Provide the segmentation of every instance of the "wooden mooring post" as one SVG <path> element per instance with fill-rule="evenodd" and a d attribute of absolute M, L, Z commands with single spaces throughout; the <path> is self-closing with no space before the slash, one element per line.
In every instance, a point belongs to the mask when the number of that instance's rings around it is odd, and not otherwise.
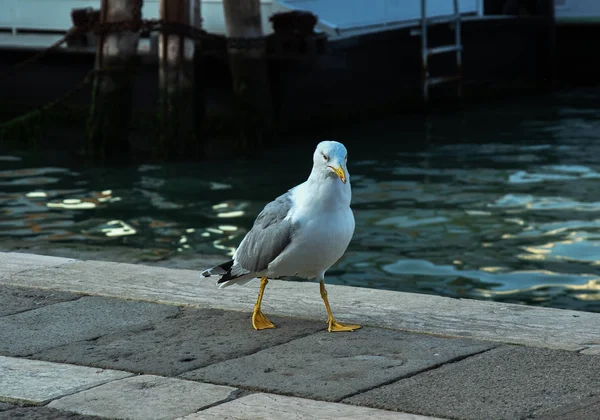
<path fill-rule="evenodd" d="M 178 34 L 163 31 L 159 36 L 159 93 L 160 97 L 158 151 L 162 157 L 197 157 L 201 152 L 198 128 L 203 116 L 202 96 L 196 97 L 195 93 L 194 68 L 195 44 L 194 40 Z M 200 0 L 160 0 L 160 18 L 164 21 L 180 25 L 200 27 Z"/>
<path fill-rule="evenodd" d="M 126 157 L 130 154 L 129 135 L 129 125 L 132 109 L 132 98 L 139 39 L 139 30 L 135 30 L 135 24 L 131 23 L 127 30 L 99 35 L 96 56 L 96 73 L 93 87 L 91 108 L 88 123 L 88 132 L 86 145 L 84 149 L 84 154 L 105 158 L 115 158 Z M 135 22 L 141 22 L 143 0 L 101 0 L 100 23 L 124 21 Z"/>
<path fill-rule="evenodd" d="M 223 0 L 224 11 L 228 43 L 227 47 L 233 86 L 235 115 L 240 135 L 240 140 L 234 152 L 246 154 L 259 148 L 271 134 L 274 124 L 273 109 L 266 58 L 266 44 L 263 36 L 260 5 L 260 0 Z"/>

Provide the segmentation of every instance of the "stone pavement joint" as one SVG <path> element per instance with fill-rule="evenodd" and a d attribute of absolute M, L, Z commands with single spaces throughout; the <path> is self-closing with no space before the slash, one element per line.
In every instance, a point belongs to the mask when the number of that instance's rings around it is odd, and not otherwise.
<path fill-rule="evenodd" d="M 537 415 L 530 418 L 537 420 L 542 420 L 587 419 L 591 420 L 600 418 L 600 395 L 595 395 L 595 396 L 583 399 L 575 403 L 566 405 L 554 410 Z"/>
<path fill-rule="evenodd" d="M 350 334 L 337 334 L 322 332 L 266 349 L 250 355 L 236 358 L 185 373 L 180 377 L 213 383 L 240 386 L 248 389 L 285 394 L 330 401 L 338 401 L 349 395 L 353 395 L 440 365 L 452 360 L 490 349 L 497 345 L 479 341 L 438 337 L 381 329 L 365 328 Z"/>
<path fill-rule="evenodd" d="M 56 268 L 66 264 L 71 264 L 80 261 L 75 259 L 49 256 L 24 253 L 14 253 L 1 253 L 6 255 L 6 258 L 2 258 L 2 269 L 0 272 L 0 278 L 5 278 L 17 274 L 23 274 L 37 269 L 53 267 Z"/>
<path fill-rule="evenodd" d="M 134 420 L 141 420 L 154 419 L 167 420 L 193 413 L 206 407 L 228 400 L 235 388 L 221 386 L 150 375 L 140 375 L 119 380 L 55 400 L 50 403 L 48 407 L 69 411 L 73 411 L 83 414 L 114 418 L 126 418 Z"/>
<path fill-rule="evenodd" d="M 106 420 L 102 417 L 82 415 L 81 414 L 54 409 L 42 406 L 29 407 L 11 406 L 11 409 L 0 414 L 0 418 L 3 420 L 22 420 L 24 419 L 29 420 Z"/>
<path fill-rule="evenodd" d="M 347 401 L 354 396 L 367 393 L 367 392 L 393 384 L 401 380 L 411 378 L 420 374 L 435 370 L 443 366 L 454 364 L 462 361 L 488 352 L 498 347 L 499 346 L 492 346 L 470 354 L 461 355 L 439 364 L 429 366 L 409 374 L 405 375 L 400 378 L 394 378 L 382 383 L 369 388 L 362 389 L 353 393 L 346 395 L 336 401 L 338 402 Z"/>
<path fill-rule="evenodd" d="M 55 303 L 69 301 L 79 299 L 81 296 L 66 292 L 40 290 L 28 288 L 0 288 L 0 316 L 9 315 L 41 308 Z"/>
<path fill-rule="evenodd" d="M 592 344 L 581 350 L 579 353 L 583 354 L 594 355 L 600 355 L 600 345 L 594 344 Z"/>
<path fill-rule="evenodd" d="M 83 390 L 132 375 L 131 373 L 72 365 L 51 363 L 42 361 L 30 360 L 0 356 L 0 401 L 19 404 L 43 405 L 56 398 Z"/>
<path fill-rule="evenodd" d="M 570 403 L 588 395 L 600 394 L 600 357 L 579 354 L 571 352 L 505 345 L 479 355 L 423 373 L 387 386 L 381 387 L 345 400 L 344 402 L 391 410 L 413 411 L 435 416 L 442 415 L 470 420 L 488 418 L 519 419 L 529 415 L 545 412 Z"/>
<path fill-rule="evenodd" d="M 311 419 L 328 420 L 338 419 L 357 420 L 436 420 L 440 418 L 427 417 L 419 415 L 352 406 L 338 403 L 330 403 L 280 395 L 257 393 L 196 413 L 189 415 L 180 420 L 211 420 L 234 419 L 285 419 L 293 417 L 294 420 L 307 420 Z"/>

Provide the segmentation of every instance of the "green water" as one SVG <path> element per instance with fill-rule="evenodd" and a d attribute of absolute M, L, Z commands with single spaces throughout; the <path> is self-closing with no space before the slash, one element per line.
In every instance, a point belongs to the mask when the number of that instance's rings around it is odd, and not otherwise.
<path fill-rule="evenodd" d="M 408 116 L 354 123 L 305 135 L 305 144 L 270 150 L 260 159 L 243 162 L 220 161 L 195 164 L 135 165 L 105 168 L 88 168 L 62 152 L 44 153 L 3 150 L 0 154 L 0 237 L 35 241 L 100 244 L 107 249 L 122 245 L 153 250 L 170 250 L 183 254 L 231 254 L 265 203 L 307 177 L 315 143 L 326 138 L 344 142 L 348 148 L 356 226 L 355 235 L 345 256 L 328 273 L 327 282 L 374 288 L 523 303 L 600 312 L 600 88 L 525 99 L 428 117 Z"/>

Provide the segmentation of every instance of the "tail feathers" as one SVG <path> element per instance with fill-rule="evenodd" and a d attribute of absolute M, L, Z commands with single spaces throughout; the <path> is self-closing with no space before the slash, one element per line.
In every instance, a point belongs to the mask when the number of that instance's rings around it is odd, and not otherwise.
<path fill-rule="evenodd" d="M 234 260 L 230 260 L 215 267 L 206 270 L 201 273 L 204 277 L 209 277 L 213 275 L 217 275 L 221 276 L 217 283 L 220 287 L 225 287 L 230 284 L 233 280 L 240 279 L 233 282 L 243 284 L 242 282 L 247 278 L 251 279 L 253 276 L 249 276 L 250 272 L 244 269 L 238 265 L 234 265 Z"/>
<path fill-rule="evenodd" d="M 233 260 L 229 260 L 229 261 L 206 270 L 201 273 L 204 277 L 209 277 L 212 275 L 224 275 L 231 271 L 231 269 L 233 265 Z"/>

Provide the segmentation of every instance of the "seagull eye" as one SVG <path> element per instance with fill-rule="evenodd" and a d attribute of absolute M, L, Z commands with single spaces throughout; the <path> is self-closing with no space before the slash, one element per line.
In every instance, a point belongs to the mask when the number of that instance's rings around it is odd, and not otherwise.
<path fill-rule="evenodd" d="M 323 154 L 323 157 L 326 162 L 327 160 L 328 162 L 329 158 L 327 155 Z"/>

